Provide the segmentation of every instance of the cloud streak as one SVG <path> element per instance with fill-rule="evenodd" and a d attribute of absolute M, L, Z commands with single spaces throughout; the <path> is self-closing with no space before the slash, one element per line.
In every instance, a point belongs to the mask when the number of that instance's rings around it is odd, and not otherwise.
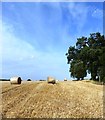
<path fill-rule="evenodd" d="M 76 40 L 77 38 L 82 36 L 83 35 L 88 35 L 92 32 L 98 32 L 95 30 L 101 30 L 101 16 L 98 20 L 96 14 L 97 13 L 101 14 L 100 10 L 97 6 L 93 8 L 91 12 L 89 8 L 89 6 L 93 7 L 93 4 L 88 3 L 65 3 L 61 2 L 61 3 L 51 3 L 46 2 L 48 3 L 3 3 L 3 9 L 2 7 L 3 13 L 3 24 L 2 22 L 3 30 L 3 42 L 2 49 L 3 53 L 2 58 L 3 56 L 2 69 L 3 67 L 2 73 L 2 77 L 6 77 L 9 78 L 14 75 L 18 75 L 24 77 L 22 78 L 27 79 L 29 77 L 33 79 L 45 79 L 49 75 L 54 76 L 58 79 L 70 78 L 69 77 L 69 65 L 66 64 L 67 62 L 65 54 L 66 53 L 69 46 L 75 45 Z M 93 11 L 96 10 L 96 12 Z M 96 24 L 99 23 L 98 25 Z"/>
<path fill-rule="evenodd" d="M 97 8 L 93 11 L 92 16 L 93 17 L 94 17 L 98 19 L 102 19 L 103 17 L 103 10 L 97 9 Z"/>
<path fill-rule="evenodd" d="M 82 3 L 71 3 L 68 5 L 68 9 L 71 16 L 69 17 L 72 17 L 74 23 L 77 28 L 77 32 L 80 34 L 83 29 L 84 26 L 86 22 L 88 11 L 88 9 L 85 5 L 85 3 L 81 4 Z"/>
<path fill-rule="evenodd" d="M 54 51 L 46 52 L 48 53 L 35 50 L 35 48 L 31 45 L 25 41 L 22 40 L 17 38 L 14 34 L 13 31 L 13 27 L 6 24 L 3 24 L 3 43 L 2 47 L 3 55 L 3 62 L 2 66 L 3 70 L 2 77 L 6 77 L 4 76 L 10 77 L 17 74 L 17 75 L 22 76 L 23 76 L 24 79 L 26 79 L 29 77 L 33 78 L 34 79 L 41 79 L 44 78 L 45 80 L 48 75 L 52 75 L 56 77 L 60 75 L 59 79 L 63 79 L 63 76 L 64 74 L 67 75 L 67 66 L 65 65 L 66 61 L 67 60 L 63 58 L 65 57 L 63 52 L 59 53 L 59 54 Z"/>

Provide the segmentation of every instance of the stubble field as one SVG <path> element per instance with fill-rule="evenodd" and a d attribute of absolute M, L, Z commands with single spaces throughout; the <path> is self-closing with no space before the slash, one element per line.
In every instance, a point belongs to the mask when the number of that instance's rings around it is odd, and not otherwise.
<path fill-rule="evenodd" d="M 2 117 L 7 118 L 102 118 L 103 116 L 103 86 L 90 83 L 91 82 L 75 81 L 70 81 L 60 82 L 60 81 L 56 84 L 49 84 L 45 81 L 38 82 L 24 82 L 23 81 L 21 85 L 11 85 L 10 82 L 1 82 L 2 86 L 2 92 L 1 90 L 2 98 Z"/>

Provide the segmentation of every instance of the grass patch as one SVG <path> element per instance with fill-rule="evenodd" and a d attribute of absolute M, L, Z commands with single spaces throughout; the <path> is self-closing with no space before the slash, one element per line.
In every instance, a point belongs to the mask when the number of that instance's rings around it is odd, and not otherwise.
<path fill-rule="evenodd" d="M 91 83 L 99 85 L 104 85 L 103 82 L 96 81 L 92 80 L 91 81 L 90 79 Z"/>
<path fill-rule="evenodd" d="M 84 82 L 88 82 L 99 85 L 105 85 L 103 82 L 101 82 L 93 80 L 83 80 Z"/>

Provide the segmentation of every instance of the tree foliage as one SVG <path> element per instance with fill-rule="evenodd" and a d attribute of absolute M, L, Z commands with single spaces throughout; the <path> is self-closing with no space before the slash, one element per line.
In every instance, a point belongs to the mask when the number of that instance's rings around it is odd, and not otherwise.
<path fill-rule="evenodd" d="M 81 38 L 77 38 L 77 41 L 75 46 L 70 46 L 67 53 L 66 54 L 68 62 L 69 65 L 70 63 L 70 69 L 69 71 L 71 75 L 73 78 L 77 78 L 78 80 L 83 79 L 87 76 L 87 73 L 91 73 L 91 79 L 96 80 L 98 79 L 96 78 L 100 78 L 101 81 L 105 81 L 105 39 L 104 35 L 102 35 L 98 32 L 96 33 L 92 33 L 88 38 L 83 36 Z"/>

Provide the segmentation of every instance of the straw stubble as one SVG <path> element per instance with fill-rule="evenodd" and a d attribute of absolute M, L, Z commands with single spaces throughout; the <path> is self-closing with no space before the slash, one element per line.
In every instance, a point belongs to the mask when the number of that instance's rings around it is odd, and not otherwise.
<path fill-rule="evenodd" d="M 2 95 L 2 103 L 3 109 L 2 113 L 4 117 L 15 118 L 15 117 L 20 118 L 102 118 L 103 116 L 103 86 L 101 85 L 97 85 L 80 81 L 72 82 L 74 81 L 60 82 L 59 80 L 58 84 L 52 85 L 54 84 L 48 84 L 48 83 L 44 81 L 45 82 L 37 82 L 23 83 L 21 86 L 17 87 L 16 85 L 16 88 L 11 86 L 13 88 L 11 89 L 10 90 L 10 85 L 8 85 L 5 87 L 2 88 L 7 92 L 3 92 Z M 9 86 L 9 90 L 8 88 Z"/>

